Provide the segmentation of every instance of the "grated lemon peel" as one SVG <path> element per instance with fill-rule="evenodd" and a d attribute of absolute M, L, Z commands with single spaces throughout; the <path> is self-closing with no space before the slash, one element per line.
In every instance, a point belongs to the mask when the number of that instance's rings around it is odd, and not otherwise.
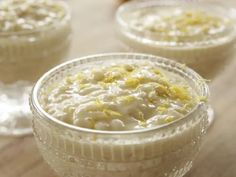
<path fill-rule="evenodd" d="M 103 109 L 103 111 L 109 118 L 110 116 L 121 117 L 122 115 L 122 114 L 116 111 L 114 111 L 110 109 Z"/>
<path fill-rule="evenodd" d="M 168 110 L 168 106 L 164 105 L 159 106 L 157 108 L 157 112 L 161 114 L 162 114 Z"/>
<path fill-rule="evenodd" d="M 169 91 L 168 88 L 162 85 L 159 85 L 159 84 L 155 87 L 155 91 L 158 96 L 164 97 L 169 95 Z"/>
<path fill-rule="evenodd" d="M 174 96 L 172 97 L 177 98 L 181 100 L 190 100 L 191 98 L 190 94 L 186 88 L 179 86 L 174 85 L 170 87 L 171 96 Z"/>
<path fill-rule="evenodd" d="M 145 118 L 144 117 L 144 113 L 140 111 L 139 110 L 137 119 L 142 122 L 146 122 Z"/>
<path fill-rule="evenodd" d="M 140 80 L 136 78 L 127 78 L 125 82 L 125 85 L 130 88 L 135 88 L 140 84 Z"/>
<path fill-rule="evenodd" d="M 135 97 L 130 95 L 126 96 L 122 96 L 117 99 L 122 102 L 130 103 L 135 100 Z"/>
<path fill-rule="evenodd" d="M 95 103 L 96 107 L 100 109 L 104 108 L 104 106 L 103 102 L 102 102 L 97 98 L 95 101 Z"/>
<path fill-rule="evenodd" d="M 72 76 L 68 76 L 65 78 L 65 82 L 68 84 L 73 84 L 74 81 Z"/>
<path fill-rule="evenodd" d="M 168 116 L 165 118 L 165 122 L 169 123 L 174 121 L 174 116 Z"/>

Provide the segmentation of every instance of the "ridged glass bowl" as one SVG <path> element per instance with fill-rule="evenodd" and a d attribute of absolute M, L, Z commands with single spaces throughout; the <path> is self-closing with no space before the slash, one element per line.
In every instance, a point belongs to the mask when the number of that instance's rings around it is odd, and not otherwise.
<path fill-rule="evenodd" d="M 140 1 L 132 1 L 122 4 L 117 10 L 115 19 L 116 23 L 117 35 L 122 44 L 122 48 L 126 51 L 133 52 L 149 53 L 151 54 L 169 58 L 176 60 L 189 66 L 194 69 L 203 76 L 208 79 L 212 79 L 220 73 L 231 60 L 235 54 L 235 40 L 236 42 L 235 21 L 235 10 L 223 4 L 214 2 L 166 0 L 161 0 L 157 1 L 153 0 L 142 0 Z M 175 9 L 186 10 L 195 9 L 215 15 L 230 19 L 232 23 L 231 23 L 222 31 L 215 34 L 203 36 L 196 36 L 192 35 L 188 36 L 182 36 L 183 41 L 176 41 L 176 36 L 172 34 L 163 34 L 160 32 L 154 32 L 137 29 L 131 25 L 131 13 L 144 10 L 150 10 L 154 9 L 161 12 L 165 11 L 169 14 L 174 13 Z"/>
<path fill-rule="evenodd" d="M 0 80 L 6 83 L 10 83 L 14 82 L 18 80 L 27 80 L 34 81 L 40 77 L 43 73 L 56 64 L 61 60 L 64 59 L 68 51 L 71 35 L 71 16 L 70 11 L 68 6 L 65 2 L 61 1 L 55 2 L 64 10 L 66 15 L 61 20 L 47 26 L 36 29 L 26 31 L 12 32 L 0 32 Z"/>
<path fill-rule="evenodd" d="M 101 131 L 77 127 L 63 122 L 53 117 L 44 111 L 41 105 L 41 96 L 44 90 L 49 88 L 52 84 L 56 83 L 69 74 L 73 74 L 81 68 L 91 64 L 101 65 L 106 61 L 131 60 L 137 62 L 144 60 L 155 62 L 160 67 L 183 77 L 191 86 L 199 96 L 208 97 L 209 92 L 208 87 L 202 78 L 192 70 L 180 64 L 170 60 L 150 55 L 138 54 L 118 53 L 116 54 L 105 54 L 76 59 L 57 66 L 42 76 L 34 87 L 30 99 L 30 105 L 34 116 L 33 121 L 33 126 L 34 134 L 38 147 L 47 163 L 56 171 L 59 176 L 66 177 L 163 177 L 180 177 L 190 170 L 194 159 L 199 150 L 202 139 L 208 127 L 208 115 L 207 111 L 208 107 L 207 103 L 201 102 L 188 114 L 174 122 L 158 127 L 129 131 Z"/>
<path fill-rule="evenodd" d="M 59 0 L 54 2 L 61 6 L 61 8 L 65 10 L 65 16 L 59 21 L 55 22 L 51 25 L 28 31 L 10 32 L 0 32 L 0 135 L 9 135 L 18 136 L 32 133 L 31 124 L 31 120 L 32 116 L 28 106 L 28 95 L 34 82 L 44 73 L 52 67 L 61 62 L 65 58 L 69 51 L 69 47 L 71 39 L 71 14 L 68 5 L 63 1 Z"/>

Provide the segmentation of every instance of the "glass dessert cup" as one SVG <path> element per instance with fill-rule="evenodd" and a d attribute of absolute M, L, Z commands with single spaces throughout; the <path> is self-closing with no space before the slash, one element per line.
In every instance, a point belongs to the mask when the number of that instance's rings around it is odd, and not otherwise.
<path fill-rule="evenodd" d="M 163 1 L 154 1 L 150 0 L 148 1 L 134 1 L 128 2 L 120 6 L 116 14 L 117 33 L 125 50 L 151 54 L 174 59 L 194 69 L 203 76 L 208 79 L 212 79 L 220 73 L 228 63 L 232 60 L 234 53 L 236 35 L 235 30 L 235 11 L 221 4 L 211 2 L 177 1 L 173 0 Z M 184 33 L 177 36 L 177 32 L 173 31 L 175 34 L 168 33 L 168 30 L 163 32 L 159 31 L 147 31 L 146 28 L 137 27 L 133 24 L 139 22 L 139 25 L 145 25 L 139 20 L 143 18 L 141 12 L 145 15 L 153 11 L 156 13 L 151 18 L 151 14 L 145 22 L 153 20 L 154 16 L 159 13 L 167 14 L 191 11 L 192 10 L 198 10 L 208 14 L 220 18 L 224 16 L 225 20 L 230 20 L 230 23 L 225 23 L 223 27 L 214 33 L 209 33 L 197 35 Z M 188 23 L 197 23 L 198 18 L 202 17 L 197 17 L 191 20 L 195 20 Z M 140 12 L 139 18 L 133 14 L 138 12 Z M 137 22 L 133 21 L 137 19 Z"/>
<path fill-rule="evenodd" d="M 28 94 L 29 94 L 33 84 L 40 76 L 50 68 L 54 66 L 64 59 L 69 50 L 70 38 L 71 38 L 70 17 L 70 12 L 66 3 L 59 1 L 57 2 L 65 11 L 65 17 L 49 26 L 45 26 L 35 29 L 25 31 L 9 32 L 0 32 L 0 103 L 0 135 L 18 136 L 32 133 L 31 122 L 32 115 L 28 106 Z"/>
<path fill-rule="evenodd" d="M 52 84 L 56 83 L 69 74 L 74 74 L 80 67 L 90 63 L 101 65 L 106 61 L 121 60 L 125 61 L 130 60 L 134 61 L 145 60 L 157 63 L 160 68 L 174 73 L 186 79 L 199 96 L 208 97 L 209 92 L 208 87 L 199 75 L 192 70 L 182 65 L 171 60 L 149 55 L 137 54 L 118 54 L 108 54 L 86 57 L 67 62 L 52 69 L 41 77 L 34 87 L 30 99 L 30 103 L 31 109 L 34 115 L 33 122 L 34 135 L 38 146 L 44 158 L 52 168 L 56 171 L 58 175 L 66 177 L 108 177 L 112 176 L 117 177 L 161 177 L 165 176 L 172 177 L 179 177 L 184 175 L 191 168 L 194 158 L 198 152 L 203 138 L 208 126 L 208 105 L 205 101 L 197 104 L 190 113 L 179 119 L 171 123 L 158 127 L 139 129 L 141 130 L 119 131 L 107 131 L 95 130 L 77 127 L 63 122 L 53 117 L 44 111 L 40 104 L 41 93 Z"/>

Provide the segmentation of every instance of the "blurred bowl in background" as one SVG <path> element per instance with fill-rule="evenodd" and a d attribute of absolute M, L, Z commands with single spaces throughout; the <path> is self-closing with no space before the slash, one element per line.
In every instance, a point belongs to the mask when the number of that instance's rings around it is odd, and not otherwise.
<path fill-rule="evenodd" d="M 179 1 L 173 0 L 162 1 L 148 0 L 144 1 L 133 1 L 125 3 L 118 8 L 116 15 L 116 21 L 118 36 L 124 45 L 127 51 L 132 51 L 153 54 L 174 59 L 191 67 L 208 79 L 212 79 L 223 70 L 227 63 L 229 63 L 234 53 L 236 35 L 235 26 L 235 12 L 226 6 L 218 3 L 210 2 Z"/>
<path fill-rule="evenodd" d="M 60 60 L 64 59 L 68 51 L 71 37 L 70 12 L 68 5 L 62 1 L 57 1 L 52 4 L 56 7 L 53 8 L 58 8 L 66 14 L 60 19 L 51 19 L 56 20 L 47 25 L 38 26 L 32 29 L 23 30 L 0 31 L 0 80 L 6 83 L 14 82 L 18 80 L 22 80 L 35 81 L 41 75 L 54 65 L 60 62 Z M 21 1 L 23 5 L 16 5 L 15 9 L 19 8 L 30 0 Z M 10 21 L 9 23 L 18 23 L 19 19 L 24 19 L 19 17 L 14 20 Z M 25 19 L 30 18 L 27 16 L 33 16 L 35 12 L 30 12 L 33 14 L 25 15 Z M 9 21 L 6 16 L 2 21 Z M 51 12 L 47 12 L 49 16 Z M 37 21 L 38 24 L 42 21 Z M 41 10 L 45 10 L 42 7 Z M 15 28 L 19 28 L 17 25 Z M 1 3 L 0 6 L 1 9 Z"/>

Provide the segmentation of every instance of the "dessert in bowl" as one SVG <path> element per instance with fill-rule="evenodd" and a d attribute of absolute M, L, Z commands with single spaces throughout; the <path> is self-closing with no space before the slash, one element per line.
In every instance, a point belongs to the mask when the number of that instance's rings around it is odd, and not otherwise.
<path fill-rule="evenodd" d="M 0 2 L 0 46 L 0 80 L 6 83 L 11 83 L 20 80 L 26 80 L 35 81 L 44 72 L 64 58 L 67 52 L 68 52 L 71 32 L 70 25 L 70 14 L 69 9 L 66 3 L 62 1 L 41 0 L 37 1 L 25 0 L 10 0 Z"/>
<path fill-rule="evenodd" d="M 235 15 L 231 9 L 221 4 L 205 2 L 173 1 L 175 0 L 161 1 L 132 1 L 120 6 L 116 14 L 116 22 L 119 36 L 122 42 L 131 50 L 158 55 L 161 56 L 175 59 L 193 68 L 205 77 L 212 78 L 229 62 L 233 55 L 236 36 L 235 29 Z"/>
<path fill-rule="evenodd" d="M 198 151 L 208 125 L 208 106 L 207 101 L 209 92 L 206 84 L 202 78 L 192 70 L 171 60 L 149 55 L 135 54 L 121 54 L 117 53 L 91 56 L 67 62 L 54 68 L 41 77 L 34 87 L 30 100 L 31 109 L 34 115 L 33 126 L 35 138 L 42 155 L 52 168 L 61 176 L 116 177 L 145 177 L 182 176 L 191 168 L 194 158 Z"/>
<path fill-rule="evenodd" d="M 0 134 L 5 135 L 24 135 L 22 134 L 32 133 L 30 121 L 31 115 L 28 106 L 28 95 L 34 81 L 36 81 L 42 74 L 65 58 L 66 54 L 68 53 L 71 35 L 70 18 L 70 12 L 68 6 L 64 1 L 42 0 L 32 1 L 34 0 L 5 0 L 0 2 L 0 93 L 0 115 L 1 119 L 0 128 Z"/>

